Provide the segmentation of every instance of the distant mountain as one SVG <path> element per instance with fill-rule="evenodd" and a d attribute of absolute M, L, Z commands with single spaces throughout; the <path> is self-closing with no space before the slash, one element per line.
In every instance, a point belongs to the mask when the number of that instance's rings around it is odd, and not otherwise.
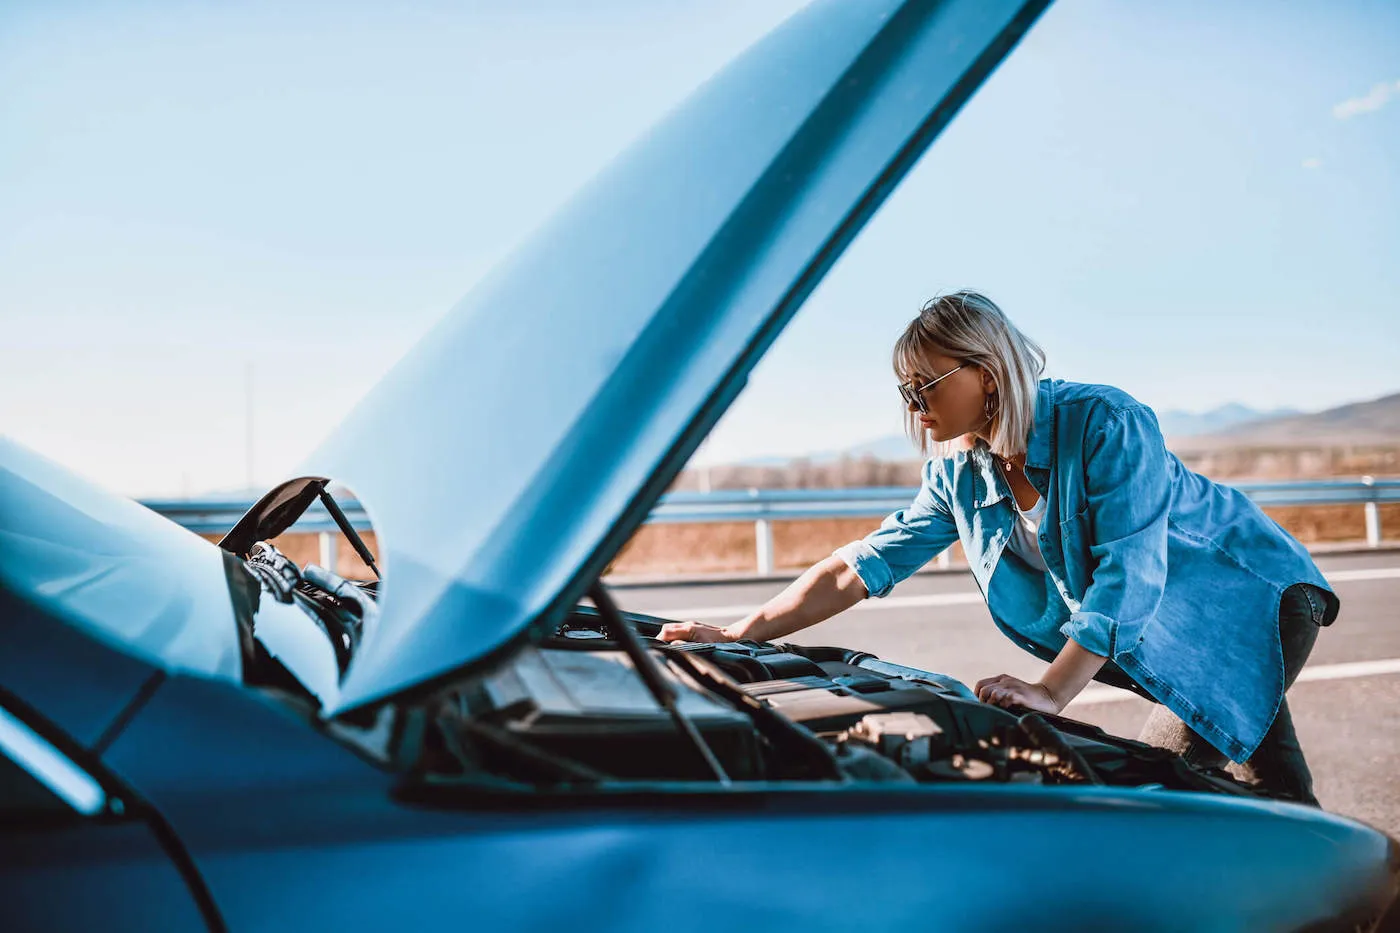
<path fill-rule="evenodd" d="M 884 461 L 894 461 L 922 459 L 913 441 L 905 435 L 890 435 L 857 445 L 845 451 L 845 456 L 854 459 L 869 457 Z"/>
<path fill-rule="evenodd" d="M 1234 426 L 1228 430 L 1205 433 L 1189 438 L 1185 446 L 1219 447 L 1224 446 L 1279 446 L 1400 445 L 1400 392 L 1373 400 L 1349 404 L 1310 414 L 1295 414 L 1252 421 Z"/>
<path fill-rule="evenodd" d="M 865 442 L 843 450 L 816 451 L 810 454 L 790 456 L 767 456 L 738 461 L 737 466 L 768 467 L 784 466 L 796 460 L 804 460 L 813 464 L 829 464 L 843 459 L 863 459 L 867 457 L 886 462 L 896 462 L 921 459 L 912 441 L 903 435 L 891 435 Z"/>
<path fill-rule="evenodd" d="M 814 455 L 810 457 L 776 455 L 753 458 L 737 461 L 732 464 L 718 464 L 722 466 L 767 467 L 783 467 L 799 459 L 807 459 L 816 460 L 817 456 L 826 456 L 824 455 Z M 836 459 L 836 457 L 831 457 L 827 459 Z"/>
<path fill-rule="evenodd" d="M 1227 429 L 1233 432 L 1243 425 L 1303 415 L 1299 410 L 1291 408 L 1259 410 L 1237 403 L 1230 403 L 1205 412 L 1191 412 L 1174 410 L 1157 413 L 1164 436 L 1171 440 L 1216 434 Z M 838 460 L 843 455 L 854 460 L 868 456 L 884 461 L 914 460 L 920 458 L 912 442 L 902 435 L 891 435 L 859 444 L 844 451 L 829 451 L 811 455 L 808 459 L 815 463 L 823 463 Z M 782 462 L 782 458 L 768 458 L 770 466 Z"/>
<path fill-rule="evenodd" d="M 1267 419 L 1289 417 L 1304 414 L 1297 409 L 1281 408 L 1260 411 L 1237 403 L 1231 403 L 1200 413 L 1175 410 L 1157 412 L 1158 420 L 1163 434 L 1170 439 L 1216 433 L 1239 425 Z"/>
<path fill-rule="evenodd" d="M 1258 410 L 1234 402 L 1203 412 L 1170 411 L 1158 412 L 1158 420 L 1170 448 L 1178 450 L 1216 449 L 1228 446 L 1326 446 L 1388 444 L 1400 445 L 1400 393 L 1370 401 L 1355 403 L 1315 413 L 1305 413 L 1293 408 Z M 800 459 L 816 465 L 830 464 L 843 459 L 860 460 L 868 457 L 889 463 L 922 459 L 911 441 L 903 435 L 888 435 L 841 450 L 821 451 L 799 457 L 771 456 L 741 461 L 738 466 L 779 467 Z"/>
<path fill-rule="evenodd" d="M 1276 419 L 1304 415 L 1299 410 L 1291 408 L 1259 410 L 1237 403 L 1230 403 L 1205 412 L 1191 412 L 1174 410 L 1157 413 L 1163 435 L 1170 440 L 1215 434 L 1228 429 L 1233 431 L 1244 425 Z M 816 464 L 838 460 L 843 455 L 854 460 L 868 456 L 884 461 L 914 460 L 920 458 L 912 442 L 902 435 L 891 435 L 866 442 L 843 451 L 814 454 L 809 459 Z M 769 458 L 768 466 L 783 462 L 782 458 Z"/>

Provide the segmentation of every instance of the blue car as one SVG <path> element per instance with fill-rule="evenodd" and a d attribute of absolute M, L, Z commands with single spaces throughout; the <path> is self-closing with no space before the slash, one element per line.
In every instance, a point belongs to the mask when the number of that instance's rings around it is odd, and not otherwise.
<path fill-rule="evenodd" d="M 599 577 L 742 387 L 747 374 L 878 205 L 1043 10 L 1044 0 L 855 0 L 814 4 L 735 60 L 606 170 L 419 342 L 293 477 L 264 496 L 216 546 L 6 440 L 0 452 L 0 930 L 765 930 L 1175 930 L 1302 931 L 1395 929 L 1400 846 L 1351 819 L 1261 796 L 1221 772 L 1069 719 L 981 705 L 959 681 L 849 649 L 766 644 L 666 645 L 654 638 L 662 621 L 619 609 Z M 272 542 L 314 505 L 327 511 L 366 565 L 363 581 L 289 559 Z M 382 567 L 341 512 L 340 489 L 352 489 L 375 525 Z"/>

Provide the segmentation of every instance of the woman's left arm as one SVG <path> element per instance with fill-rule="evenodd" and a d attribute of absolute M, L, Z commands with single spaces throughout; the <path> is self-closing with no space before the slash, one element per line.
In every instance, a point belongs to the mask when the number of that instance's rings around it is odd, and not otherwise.
<path fill-rule="evenodd" d="M 1006 675 L 978 682 L 977 694 L 986 701 L 1058 712 L 1088 683 L 1117 648 L 1120 628 L 1126 624 L 1136 630 L 1157 612 L 1166 582 L 1167 527 L 1171 501 L 1171 486 L 1166 447 L 1154 414 L 1143 405 L 1101 409 L 1090 439 L 1086 439 L 1083 464 L 1087 498 L 1092 576 L 1080 605 L 1061 628 L 1068 641 L 1039 683 L 1031 684 Z"/>
<path fill-rule="evenodd" d="M 1005 674 L 979 681 L 974 691 L 981 701 L 1003 706 L 1019 706 L 1038 711 L 1058 713 L 1089 683 L 1108 658 L 1089 651 L 1072 640 L 1068 640 L 1039 682 L 1030 683 Z"/>

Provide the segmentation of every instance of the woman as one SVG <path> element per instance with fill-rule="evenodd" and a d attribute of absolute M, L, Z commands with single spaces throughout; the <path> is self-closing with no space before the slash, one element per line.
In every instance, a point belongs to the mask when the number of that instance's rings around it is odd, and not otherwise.
<path fill-rule="evenodd" d="M 1051 663 L 1035 684 L 1005 674 L 980 681 L 975 690 L 983 702 L 1057 713 L 1093 679 L 1134 690 L 1158 702 L 1140 737 L 1208 768 L 1241 761 L 1269 791 L 1316 805 L 1308 769 L 1283 695 L 1310 653 L 1319 627 L 1334 621 L 1340 604 L 1305 549 L 1242 494 L 1191 472 L 1166 448 L 1153 411 L 1116 388 L 1040 378 L 1045 356 L 985 295 L 964 291 L 930 300 L 897 341 L 893 358 L 911 434 L 931 457 L 923 468 L 921 489 L 910 506 L 887 517 L 876 531 L 833 552 L 750 616 L 722 628 L 694 622 L 670 623 L 661 634 L 668 641 L 774 640 L 815 624 L 869 597 L 881 597 L 950 545 L 960 540 L 997 627 L 1022 648 Z"/>

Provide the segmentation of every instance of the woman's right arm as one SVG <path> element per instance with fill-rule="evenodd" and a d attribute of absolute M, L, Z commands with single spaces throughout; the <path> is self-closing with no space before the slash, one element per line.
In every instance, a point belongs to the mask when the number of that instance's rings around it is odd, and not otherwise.
<path fill-rule="evenodd" d="M 944 483 L 941 461 L 930 460 L 924 465 L 921 488 L 909 506 L 889 515 L 874 532 L 845 546 L 811 568 L 752 615 L 723 628 L 695 622 L 665 624 L 660 637 L 668 641 L 684 640 L 714 642 L 747 639 L 770 641 L 818 623 L 856 604 L 867 596 L 884 597 L 894 585 L 909 576 L 958 539 L 958 529 L 942 491 Z"/>
<path fill-rule="evenodd" d="M 727 626 L 719 627 L 697 622 L 667 623 L 659 636 L 666 641 L 692 641 L 717 642 L 744 639 L 772 641 L 816 624 L 853 606 L 868 595 L 864 584 L 854 570 L 841 558 L 833 555 L 811 567 L 782 591 L 749 616 Z"/>

